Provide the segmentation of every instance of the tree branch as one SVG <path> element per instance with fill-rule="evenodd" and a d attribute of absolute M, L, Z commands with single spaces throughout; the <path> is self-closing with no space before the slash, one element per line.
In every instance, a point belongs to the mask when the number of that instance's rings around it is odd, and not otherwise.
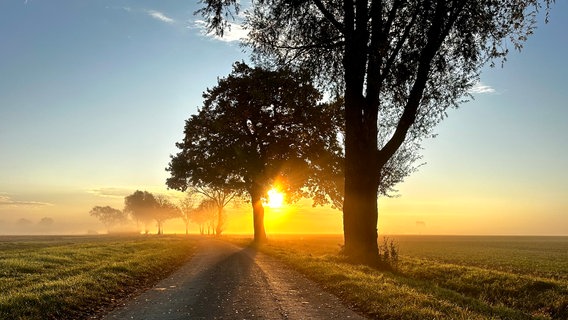
<path fill-rule="evenodd" d="M 411 29 L 415 22 L 418 15 L 418 10 L 416 10 L 410 22 L 406 26 L 402 36 L 399 38 L 397 43 L 394 49 L 388 59 L 383 70 L 380 81 L 383 81 L 387 76 L 399 53 L 410 34 Z"/>
<path fill-rule="evenodd" d="M 379 95 L 381 87 L 381 59 L 379 50 L 381 43 L 381 28 L 382 20 L 381 16 L 382 6 L 382 1 L 373 1 L 371 5 L 371 29 L 369 49 L 369 58 L 366 71 L 367 75 L 366 98 L 367 102 L 364 116 L 366 122 L 376 122 L 377 120 L 379 101 Z M 377 134 L 372 132 L 368 134 L 376 135 Z"/>
<path fill-rule="evenodd" d="M 347 1 L 344 1 L 344 12 L 345 36 L 347 37 L 351 37 L 355 27 L 354 28 L 355 17 L 354 13 L 353 6 L 354 5 L 351 0 Z"/>
<path fill-rule="evenodd" d="M 335 17 L 323 4 L 320 0 L 313 0 L 313 1 L 316 6 L 324 16 L 341 34 L 345 34 L 345 29 L 344 27 Z"/>
<path fill-rule="evenodd" d="M 444 26 L 444 16 L 447 11 L 444 1 L 439 1 L 433 18 L 432 19 L 432 24 L 427 34 L 427 42 L 421 53 L 421 56 L 414 84 L 411 90 L 402 115 L 400 119 L 393 135 L 383 148 L 377 151 L 377 159 L 379 167 L 382 167 L 403 143 L 409 128 L 415 123 L 417 111 L 420 104 L 421 98 L 427 83 L 431 62 L 444 39 L 447 34 L 445 31 L 451 29 L 449 25 Z"/>
<path fill-rule="evenodd" d="M 346 43 L 343 41 L 339 41 L 324 45 L 320 44 L 314 44 L 298 46 L 275 45 L 273 46 L 277 49 L 294 50 L 307 50 L 320 48 L 323 49 L 334 49 L 342 46 Z"/>

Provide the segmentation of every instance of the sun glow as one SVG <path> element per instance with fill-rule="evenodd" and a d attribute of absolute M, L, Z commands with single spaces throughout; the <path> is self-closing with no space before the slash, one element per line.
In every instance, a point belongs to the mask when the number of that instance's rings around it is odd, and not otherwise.
<path fill-rule="evenodd" d="M 284 200 L 284 194 L 273 188 L 267 192 L 268 197 L 267 200 L 266 205 L 271 208 L 281 208 L 283 204 Z"/>

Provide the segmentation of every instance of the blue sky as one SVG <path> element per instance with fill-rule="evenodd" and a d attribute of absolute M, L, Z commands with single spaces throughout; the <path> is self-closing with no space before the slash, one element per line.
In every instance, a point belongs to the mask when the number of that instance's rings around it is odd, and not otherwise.
<path fill-rule="evenodd" d="M 1 17 L 2 59 L 1 63 L 2 147 L 7 147 L 10 152 L 3 153 L 3 164 L 8 165 L 11 178 L 17 171 L 20 175 L 9 183 L 28 189 L 31 185 L 51 185 L 55 182 L 62 186 L 74 186 L 78 183 L 117 184 L 126 176 L 129 183 L 138 184 L 155 183 L 156 176 L 148 167 L 157 162 L 167 163 L 168 153 L 174 151 L 172 140 L 180 140 L 184 120 L 200 102 L 202 91 L 208 86 L 215 85 L 216 77 L 229 73 L 232 61 L 244 58 L 238 45 L 215 41 L 201 36 L 191 20 L 195 19 L 191 13 L 197 8 L 191 1 L 178 2 L 177 7 L 160 2 L 161 8 L 149 3 L 120 1 L 29 1 L 25 4 L 21 2 L 2 2 Z M 161 20 L 158 10 L 169 12 Z"/>
<path fill-rule="evenodd" d="M 202 91 L 216 84 L 217 78 L 228 74 L 234 61 L 248 58 L 235 40 L 238 34 L 222 41 L 204 35 L 194 11 L 199 8 L 196 1 L 69 1 L 0 1 L 0 232 L 19 218 L 38 221 L 45 216 L 53 217 L 63 232 L 70 232 L 72 223 L 84 229 L 96 222 L 88 218 L 88 211 L 95 205 L 112 205 L 121 209 L 123 196 L 139 188 L 163 193 L 169 155 L 176 152 L 175 143 L 182 138 L 184 120 L 202 103 Z M 448 119 L 437 128 L 438 138 L 425 142 L 424 160 L 429 163 L 399 186 L 401 197 L 380 201 L 380 231 L 387 233 L 535 234 L 568 234 L 568 175 L 565 167 L 568 157 L 567 143 L 568 95 L 566 76 L 568 72 L 568 5 L 560 0 L 552 10 L 550 24 L 541 23 L 521 54 L 512 51 L 505 66 L 483 70 L 482 83 L 488 92 L 476 94 L 476 99 L 451 112 Z M 321 210 L 317 213 L 329 217 L 329 231 L 341 231 L 340 214 Z M 311 219 L 307 213 L 302 219 Z"/>

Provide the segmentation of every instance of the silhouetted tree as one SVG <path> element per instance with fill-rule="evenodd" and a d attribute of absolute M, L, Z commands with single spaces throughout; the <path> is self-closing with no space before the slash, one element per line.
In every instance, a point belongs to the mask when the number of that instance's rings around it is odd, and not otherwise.
<path fill-rule="evenodd" d="M 44 217 L 38 222 L 38 226 L 39 225 L 43 227 L 47 227 L 53 225 L 55 221 L 54 220 L 53 218 L 49 217 Z"/>
<path fill-rule="evenodd" d="M 208 199 L 202 199 L 197 208 L 191 211 L 190 218 L 191 221 L 199 226 L 200 234 L 204 236 L 205 232 L 207 226 L 207 234 L 215 233 L 215 223 L 217 219 L 217 206 L 214 200 Z"/>
<path fill-rule="evenodd" d="M 154 218 L 154 214 L 156 209 L 158 205 L 154 196 L 150 193 L 146 191 L 141 191 L 137 190 L 132 194 L 126 197 L 125 198 L 125 205 L 124 212 L 131 214 L 132 218 L 138 223 L 144 224 L 145 229 L 145 233 L 149 233 L 148 225 Z"/>
<path fill-rule="evenodd" d="M 180 209 L 176 206 L 168 199 L 162 195 L 155 196 L 156 204 L 156 209 L 153 213 L 153 218 L 156 222 L 158 227 L 158 234 L 162 234 L 164 233 L 163 229 L 163 225 L 166 220 L 177 218 L 181 216 Z"/>
<path fill-rule="evenodd" d="M 197 186 L 192 188 L 193 192 L 200 194 L 211 200 L 215 203 L 217 210 L 217 220 L 216 225 L 215 234 L 219 236 L 223 232 L 225 223 L 224 207 L 228 204 L 238 193 L 228 188 L 223 188 L 201 187 Z"/>
<path fill-rule="evenodd" d="M 185 232 L 187 236 L 189 233 L 189 224 L 191 220 L 191 218 L 195 211 L 196 210 L 195 205 L 196 200 L 193 193 L 191 192 L 187 192 L 185 198 L 181 199 L 178 204 L 180 212 L 180 216 L 184 222 L 185 226 Z"/>
<path fill-rule="evenodd" d="M 204 199 L 200 204 L 197 209 L 201 219 L 202 223 L 202 230 L 205 224 L 207 228 L 207 235 L 215 234 L 216 230 L 217 212 L 218 214 L 217 205 L 214 200 L 210 199 Z"/>
<path fill-rule="evenodd" d="M 98 218 L 105 226 L 108 232 L 114 226 L 126 222 L 128 218 L 126 213 L 118 209 L 113 208 L 109 206 L 96 206 L 89 212 L 91 216 Z"/>
<path fill-rule="evenodd" d="M 478 80 L 482 66 L 500 59 L 504 62 L 510 47 L 519 49 L 534 29 L 538 10 L 544 6 L 548 9 L 553 0 L 419 0 L 415 1 L 395 0 L 310 0 L 288 1 L 265 0 L 254 1 L 245 22 L 249 31 L 249 44 L 253 49 L 255 59 L 261 63 L 294 66 L 310 71 L 322 86 L 342 96 L 345 100 L 345 194 L 343 206 L 345 253 L 358 262 L 374 263 L 378 261 L 377 228 L 378 214 L 377 199 L 389 162 L 406 143 L 417 146 L 423 138 L 430 136 L 435 125 L 445 117 L 448 108 L 457 107 Z M 226 17 L 232 16 L 232 10 L 238 10 L 238 0 L 204 0 L 204 7 L 199 11 L 205 18 L 210 30 L 222 34 L 227 25 Z"/>
<path fill-rule="evenodd" d="M 226 78 L 220 79 L 217 86 L 204 92 L 204 106 L 186 121 L 184 140 L 176 145 L 181 151 L 173 157 L 167 169 L 172 175 L 167 180 L 168 187 L 183 191 L 190 186 L 215 190 L 231 190 L 239 194 L 249 194 L 252 204 L 255 241 L 263 241 L 266 237 L 264 226 L 264 210 L 262 201 L 272 184 L 279 184 L 290 200 L 309 195 L 317 200 L 323 200 L 327 190 L 332 185 L 319 182 L 332 175 L 341 175 L 341 150 L 339 146 L 337 126 L 331 110 L 336 104 L 320 104 L 321 93 L 313 87 L 310 79 L 306 74 L 283 69 L 279 71 L 270 71 L 259 68 L 251 68 L 243 63 L 235 63 L 232 73 Z"/>

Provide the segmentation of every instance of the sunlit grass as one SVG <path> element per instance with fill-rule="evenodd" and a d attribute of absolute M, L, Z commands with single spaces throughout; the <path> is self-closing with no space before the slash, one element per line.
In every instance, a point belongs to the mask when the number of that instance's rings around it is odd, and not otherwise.
<path fill-rule="evenodd" d="M 99 236 L 95 237 L 0 237 L 0 306 L 0 319 L 83 319 L 111 305 L 117 300 L 152 284 L 174 270 L 190 257 L 195 247 L 195 241 L 185 237 L 167 236 L 140 236 L 116 237 Z"/>
<path fill-rule="evenodd" d="M 381 271 L 364 266 L 349 264 L 338 254 L 342 240 L 341 236 L 289 236 L 285 237 L 271 237 L 269 243 L 260 249 L 277 257 L 319 283 L 324 288 L 334 293 L 362 312 L 381 319 L 568 319 L 568 282 L 566 265 L 568 261 L 568 238 L 446 237 L 394 237 L 400 248 L 400 260 L 395 271 Z M 244 244 L 249 240 L 231 239 L 235 243 Z"/>

